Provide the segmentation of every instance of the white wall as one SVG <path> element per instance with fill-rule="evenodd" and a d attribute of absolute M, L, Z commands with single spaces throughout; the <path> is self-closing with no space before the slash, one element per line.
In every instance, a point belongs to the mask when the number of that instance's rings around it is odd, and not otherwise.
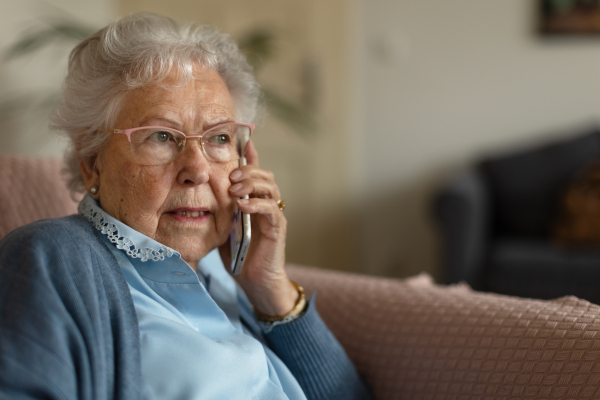
<path fill-rule="evenodd" d="M 561 130 L 599 120 L 600 114 L 600 38 L 560 40 L 543 39 L 534 32 L 537 1 L 529 0 L 482 1 L 476 0 L 361 0 L 362 13 L 358 23 L 361 38 L 357 45 L 361 94 L 356 106 L 358 112 L 362 112 L 362 136 L 355 146 L 364 150 L 358 161 L 363 169 L 360 194 L 363 207 L 363 254 L 366 268 L 369 272 L 397 276 L 406 276 L 424 270 L 436 273 L 437 250 L 435 230 L 430 218 L 429 202 L 431 194 L 445 177 L 483 152 L 530 142 Z"/>
<path fill-rule="evenodd" d="M 31 57 L 26 57 L 7 61 L 3 57 L 7 49 L 20 37 L 27 32 L 37 31 L 49 21 L 74 20 L 91 27 L 102 27 L 115 16 L 113 0 L 49 0 L 45 1 L 25 0 L 2 0 L 0 21 L 0 153 L 13 153 L 17 154 L 61 156 L 66 144 L 48 129 L 48 116 L 52 105 L 44 106 L 44 102 L 53 94 L 57 94 L 66 73 L 66 64 L 69 51 L 73 44 L 66 45 L 52 45 Z"/>

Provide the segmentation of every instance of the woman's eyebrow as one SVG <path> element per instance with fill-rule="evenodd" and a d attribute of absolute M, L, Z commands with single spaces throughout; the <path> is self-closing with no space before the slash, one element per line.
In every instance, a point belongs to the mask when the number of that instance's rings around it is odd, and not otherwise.
<path fill-rule="evenodd" d="M 235 121 L 229 118 L 225 118 L 227 119 L 219 120 L 218 122 L 210 124 L 211 125 L 205 125 L 204 130 L 205 131 L 206 131 L 220 125 L 231 123 L 234 123 Z"/>
<path fill-rule="evenodd" d="M 145 118 L 141 121 L 141 126 L 145 126 L 148 125 L 149 121 L 159 121 L 162 123 L 166 122 L 166 123 L 178 128 L 181 127 L 181 124 L 175 121 L 168 118 L 162 116 L 152 115 Z"/>
<path fill-rule="evenodd" d="M 181 129 L 181 123 L 175 121 L 165 117 L 156 115 L 152 115 L 147 117 L 142 120 L 140 126 L 149 126 L 150 124 L 155 125 L 150 121 L 155 121 L 161 125 L 166 123 L 168 126 L 178 128 L 176 129 Z M 204 125 L 203 131 L 206 131 L 215 127 L 219 125 L 231 123 L 235 123 L 234 119 L 228 118 L 224 118 L 219 121 Z"/>

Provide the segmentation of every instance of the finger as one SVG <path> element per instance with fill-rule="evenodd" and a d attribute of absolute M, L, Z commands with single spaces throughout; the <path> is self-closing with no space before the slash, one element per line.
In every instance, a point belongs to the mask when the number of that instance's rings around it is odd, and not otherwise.
<path fill-rule="evenodd" d="M 247 144 L 245 158 L 246 156 L 247 165 L 251 165 L 257 167 L 259 166 L 258 155 L 258 154 L 254 146 L 252 141 L 250 140 Z"/>
<path fill-rule="evenodd" d="M 248 165 L 236 169 L 230 173 L 230 180 L 233 182 L 238 182 L 250 178 L 254 178 L 263 179 L 269 181 L 274 181 L 274 174 L 269 170 L 262 169 L 255 166 Z"/>
<path fill-rule="evenodd" d="M 237 201 L 237 205 L 242 212 L 249 214 L 259 214 L 265 216 L 271 225 L 276 228 L 282 227 L 285 222 L 285 218 L 276 203 L 273 199 L 265 199 L 254 198 L 250 199 L 241 199 Z"/>
<path fill-rule="evenodd" d="M 280 192 L 278 186 L 274 182 L 261 179 L 248 179 L 230 186 L 229 191 L 232 196 L 241 197 L 247 195 L 253 195 L 258 197 L 276 199 L 280 199 Z"/>

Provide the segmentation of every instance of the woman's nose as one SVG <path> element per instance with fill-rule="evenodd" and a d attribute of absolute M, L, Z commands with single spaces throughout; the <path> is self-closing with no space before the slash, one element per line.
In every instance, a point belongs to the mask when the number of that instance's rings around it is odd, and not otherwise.
<path fill-rule="evenodd" d="M 201 149 L 199 142 L 200 139 L 195 138 L 193 139 L 188 139 L 177 161 L 179 169 L 177 180 L 179 184 L 199 185 L 208 181 L 209 177 L 210 162 Z"/>

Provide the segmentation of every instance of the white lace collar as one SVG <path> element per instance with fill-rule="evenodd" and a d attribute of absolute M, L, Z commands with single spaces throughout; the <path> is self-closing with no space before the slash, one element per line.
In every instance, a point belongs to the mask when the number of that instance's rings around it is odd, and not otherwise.
<path fill-rule="evenodd" d="M 155 261 L 164 261 L 165 257 L 180 256 L 178 252 L 151 239 L 110 216 L 101 209 L 95 200 L 86 194 L 78 206 L 78 213 L 90 221 L 96 229 L 106 236 L 119 249 L 123 250 L 126 254 L 132 258 L 136 258 L 143 262 L 150 260 Z"/>

